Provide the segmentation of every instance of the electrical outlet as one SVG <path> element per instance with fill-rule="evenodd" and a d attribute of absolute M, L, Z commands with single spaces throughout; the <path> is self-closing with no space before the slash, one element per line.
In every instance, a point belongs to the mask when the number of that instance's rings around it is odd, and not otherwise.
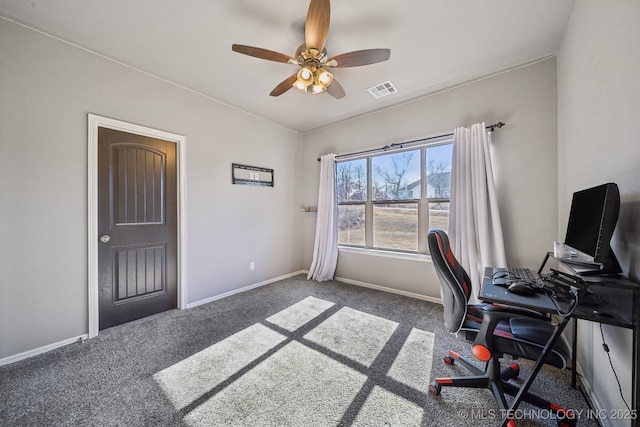
<path fill-rule="evenodd" d="M 255 268 L 255 264 L 252 260 L 252 262 L 250 262 L 249 266 L 250 270 L 254 270 Z"/>

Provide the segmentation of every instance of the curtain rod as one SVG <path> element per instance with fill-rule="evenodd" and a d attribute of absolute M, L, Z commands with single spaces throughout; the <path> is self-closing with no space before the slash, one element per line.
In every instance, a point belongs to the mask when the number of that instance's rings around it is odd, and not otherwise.
<path fill-rule="evenodd" d="M 352 156 L 380 151 L 386 151 L 386 150 L 398 147 L 402 148 L 403 145 L 410 144 L 432 140 L 447 137 L 453 136 L 453 133 L 447 133 L 449 134 L 438 135 L 404 142 L 400 143 L 394 143 L 378 148 L 372 149 L 351 153 L 339 155 L 336 156 L 336 159 L 343 157 L 347 157 Z M 485 128 L 492 132 L 497 128 L 499 129 L 506 125 L 504 122 L 500 121 L 491 125 L 485 126 Z M 317 158 L 317 162 L 321 160 L 320 158 Z"/>

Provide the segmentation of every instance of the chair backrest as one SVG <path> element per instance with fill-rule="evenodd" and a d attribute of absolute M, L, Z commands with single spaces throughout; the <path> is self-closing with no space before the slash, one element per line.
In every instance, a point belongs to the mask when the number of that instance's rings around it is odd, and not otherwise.
<path fill-rule="evenodd" d="M 428 243 L 431 256 L 441 283 L 442 293 L 442 300 L 444 308 L 444 322 L 446 330 L 450 333 L 457 333 L 463 325 L 467 311 L 467 306 L 471 293 L 471 283 L 469 277 L 463 268 L 456 259 L 450 247 L 448 236 L 443 230 L 433 229 L 428 232 Z"/>

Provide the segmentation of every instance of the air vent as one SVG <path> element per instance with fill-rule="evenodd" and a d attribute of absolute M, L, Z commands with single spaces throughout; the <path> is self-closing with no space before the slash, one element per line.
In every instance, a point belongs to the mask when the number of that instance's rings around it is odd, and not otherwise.
<path fill-rule="evenodd" d="M 389 81 L 377 85 L 366 89 L 376 98 L 380 98 L 397 92 L 397 90 L 393 84 Z"/>

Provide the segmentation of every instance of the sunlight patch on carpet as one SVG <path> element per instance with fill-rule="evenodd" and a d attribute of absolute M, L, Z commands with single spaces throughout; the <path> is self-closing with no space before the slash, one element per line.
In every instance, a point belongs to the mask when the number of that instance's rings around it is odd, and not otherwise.
<path fill-rule="evenodd" d="M 413 328 L 410 333 L 400 351 L 389 371 L 388 376 L 402 383 L 422 392 L 427 393 L 430 382 L 434 343 L 434 333 Z"/>
<path fill-rule="evenodd" d="M 368 367 L 371 365 L 397 327 L 397 323 L 381 317 L 376 316 L 347 307 L 344 307 L 330 317 L 304 336 L 304 338 L 323 346 L 332 351 L 347 357 Z"/>
<path fill-rule="evenodd" d="M 420 426 L 423 416 L 423 409 L 411 402 L 376 385 L 367 398 L 352 426 L 364 427 L 379 426 Z"/>
<path fill-rule="evenodd" d="M 190 404 L 199 397 L 227 379 L 232 375 L 286 339 L 286 337 L 260 324 L 255 324 L 175 364 L 157 373 L 153 377 L 176 408 L 182 408 Z"/>
<path fill-rule="evenodd" d="M 328 426 L 337 424 L 365 382 L 366 377 L 354 370 L 320 353 L 294 341 L 286 345 L 254 368 L 186 415 L 184 419 L 188 426 L 219 425 L 248 426 Z"/>
<path fill-rule="evenodd" d="M 266 319 L 266 320 L 287 330 L 294 331 L 310 321 L 334 305 L 335 303 L 310 296 L 302 300 L 275 314 Z"/>

